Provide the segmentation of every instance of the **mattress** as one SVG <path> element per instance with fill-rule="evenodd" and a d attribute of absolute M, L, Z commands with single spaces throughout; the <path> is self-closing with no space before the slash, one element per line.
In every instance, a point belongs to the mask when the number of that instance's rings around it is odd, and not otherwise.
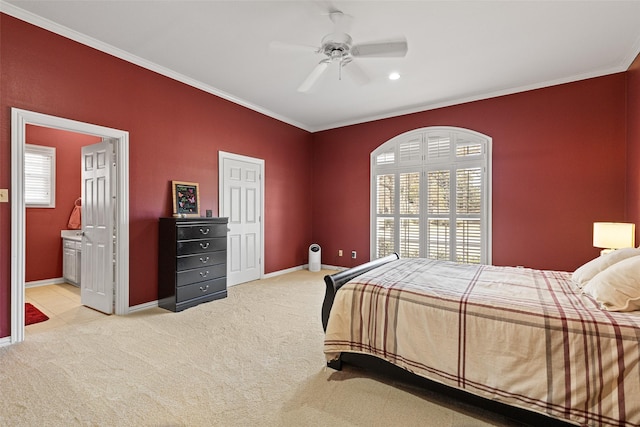
<path fill-rule="evenodd" d="M 425 259 L 400 259 L 367 272 L 345 284 L 336 294 L 327 326 L 324 348 L 327 360 L 333 360 L 343 352 L 362 353 L 376 356 L 423 377 L 491 399 L 579 424 L 598 426 L 640 426 L 640 312 L 621 313 L 602 310 L 597 302 L 572 282 L 570 273 L 522 268 L 463 264 Z"/>

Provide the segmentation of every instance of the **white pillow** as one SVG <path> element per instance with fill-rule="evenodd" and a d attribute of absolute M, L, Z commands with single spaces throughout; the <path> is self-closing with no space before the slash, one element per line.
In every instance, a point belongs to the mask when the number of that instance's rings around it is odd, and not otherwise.
<path fill-rule="evenodd" d="M 611 252 L 594 259 L 586 263 L 574 271 L 572 275 L 572 279 L 578 286 L 582 287 L 597 274 L 609 267 L 621 261 L 630 257 L 640 255 L 640 248 L 623 248 Z"/>
<path fill-rule="evenodd" d="M 583 292 L 590 295 L 606 309 L 610 311 L 629 311 L 640 310 L 640 256 L 636 256 L 620 261 L 594 276 L 583 288 Z"/>

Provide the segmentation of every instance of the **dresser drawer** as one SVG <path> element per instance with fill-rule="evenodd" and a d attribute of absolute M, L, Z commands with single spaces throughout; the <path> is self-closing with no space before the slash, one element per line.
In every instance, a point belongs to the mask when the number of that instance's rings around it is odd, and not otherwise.
<path fill-rule="evenodd" d="M 196 240 L 179 241 L 176 243 L 177 247 L 177 256 L 184 255 L 193 254 L 209 252 L 222 250 L 226 250 L 227 244 L 227 237 L 218 237 L 220 238 L 215 238 Z"/>
<path fill-rule="evenodd" d="M 227 235 L 227 224 L 196 224 L 194 225 L 181 225 L 177 226 L 177 240 L 187 240 L 207 238 L 218 237 L 223 237 Z"/>
<path fill-rule="evenodd" d="M 226 263 L 206 267 L 178 272 L 177 275 L 177 285 L 178 287 L 198 282 L 215 279 L 221 277 L 226 276 Z"/>
<path fill-rule="evenodd" d="M 177 257 L 176 262 L 176 269 L 179 271 L 225 263 L 227 259 L 227 255 L 225 251 L 217 251 L 219 252 L 214 252 L 190 255 Z"/>
<path fill-rule="evenodd" d="M 195 298 L 215 293 L 226 289 L 226 277 L 216 279 L 179 287 L 177 288 L 176 303 L 178 303 Z"/>

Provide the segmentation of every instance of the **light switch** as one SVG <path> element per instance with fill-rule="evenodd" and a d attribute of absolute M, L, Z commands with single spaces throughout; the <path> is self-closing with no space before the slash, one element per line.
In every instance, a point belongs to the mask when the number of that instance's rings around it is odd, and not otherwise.
<path fill-rule="evenodd" d="M 9 201 L 8 194 L 8 189 L 0 189 L 0 203 L 6 203 Z"/>

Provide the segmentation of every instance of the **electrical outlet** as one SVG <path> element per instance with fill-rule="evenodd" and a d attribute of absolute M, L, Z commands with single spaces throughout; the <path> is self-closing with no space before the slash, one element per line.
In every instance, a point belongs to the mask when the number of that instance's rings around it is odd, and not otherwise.
<path fill-rule="evenodd" d="M 343 256 L 343 251 L 344 250 L 340 249 L 338 251 L 338 256 L 341 256 L 339 257 Z"/>
<path fill-rule="evenodd" d="M 352 259 L 356 259 L 356 251 L 352 251 L 351 253 L 351 257 Z"/>
<path fill-rule="evenodd" d="M 5 203 L 9 202 L 8 201 L 8 189 L 0 189 L 0 202 Z"/>

